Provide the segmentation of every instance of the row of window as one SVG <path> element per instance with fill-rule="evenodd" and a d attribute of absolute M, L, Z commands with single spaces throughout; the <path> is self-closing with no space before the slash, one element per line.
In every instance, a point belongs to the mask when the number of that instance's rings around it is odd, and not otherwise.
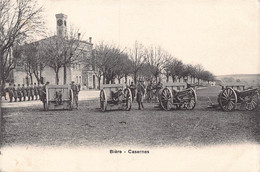
<path fill-rule="evenodd" d="M 76 76 L 76 81 L 74 82 L 78 83 L 82 83 L 82 76 Z"/>

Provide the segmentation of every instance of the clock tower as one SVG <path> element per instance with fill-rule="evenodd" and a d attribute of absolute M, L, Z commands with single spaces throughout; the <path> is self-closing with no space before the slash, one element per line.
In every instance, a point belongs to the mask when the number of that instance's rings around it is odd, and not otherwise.
<path fill-rule="evenodd" d="M 56 16 L 57 30 L 57 36 L 62 36 L 62 37 L 66 36 L 67 32 L 67 15 L 61 13 L 59 14 L 54 15 Z"/>

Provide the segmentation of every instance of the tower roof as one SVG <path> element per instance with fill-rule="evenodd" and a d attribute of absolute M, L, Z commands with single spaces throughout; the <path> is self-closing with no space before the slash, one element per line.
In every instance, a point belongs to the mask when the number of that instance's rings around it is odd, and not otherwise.
<path fill-rule="evenodd" d="M 63 14 L 64 13 L 60 13 L 55 15 L 57 19 L 58 18 L 67 18 L 67 15 Z"/>

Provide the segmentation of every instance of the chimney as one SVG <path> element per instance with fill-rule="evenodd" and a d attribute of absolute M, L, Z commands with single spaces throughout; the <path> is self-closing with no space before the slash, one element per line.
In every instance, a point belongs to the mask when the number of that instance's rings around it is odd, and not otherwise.
<path fill-rule="evenodd" d="M 81 33 L 78 33 L 78 39 L 80 39 L 80 37 Z"/>
<path fill-rule="evenodd" d="M 89 43 L 92 43 L 92 37 L 89 37 Z"/>

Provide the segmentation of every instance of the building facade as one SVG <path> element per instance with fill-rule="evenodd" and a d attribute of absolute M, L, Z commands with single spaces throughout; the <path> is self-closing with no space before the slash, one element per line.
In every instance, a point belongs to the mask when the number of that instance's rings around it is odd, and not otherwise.
<path fill-rule="evenodd" d="M 94 69 L 92 61 L 92 56 L 93 46 L 92 39 L 90 36 L 88 41 L 80 41 L 80 46 L 78 48 L 82 53 L 82 57 L 84 62 L 73 63 L 69 65 L 71 66 L 66 67 L 66 84 L 69 84 L 72 80 L 76 83 L 81 85 L 81 88 L 86 89 L 97 89 L 98 84 L 98 80 L 96 78 Z M 27 85 L 33 83 L 37 83 L 37 79 L 34 74 L 28 73 L 26 69 L 26 65 L 22 63 L 17 63 L 15 68 L 12 72 L 11 76 L 12 80 L 16 84 L 23 84 Z M 56 20 L 57 36 L 63 37 L 67 36 L 67 15 L 63 14 L 56 14 Z M 45 66 L 41 72 L 40 76 L 43 83 L 49 81 L 51 85 L 56 83 L 54 70 L 50 66 Z M 58 76 L 59 74 L 59 84 L 64 84 L 64 68 L 62 67 L 59 71 Z M 46 39 L 37 41 L 40 43 L 46 40 Z M 48 37 L 47 39 L 52 39 L 52 37 Z M 80 34 L 77 35 L 80 36 Z"/>

